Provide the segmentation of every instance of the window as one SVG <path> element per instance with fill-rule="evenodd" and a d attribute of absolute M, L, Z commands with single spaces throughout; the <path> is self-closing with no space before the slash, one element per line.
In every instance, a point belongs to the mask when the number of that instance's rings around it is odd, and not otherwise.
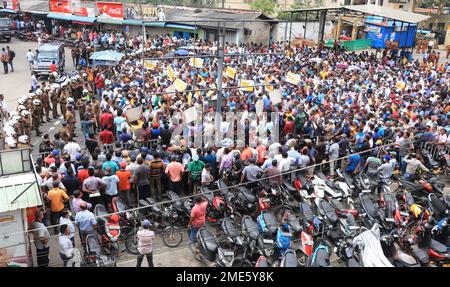
<path fill-rule="evenodd" d="M 445 28 L 445 23 L 438 23 L 437 28 L 438 31 L 443 31 Z"/>

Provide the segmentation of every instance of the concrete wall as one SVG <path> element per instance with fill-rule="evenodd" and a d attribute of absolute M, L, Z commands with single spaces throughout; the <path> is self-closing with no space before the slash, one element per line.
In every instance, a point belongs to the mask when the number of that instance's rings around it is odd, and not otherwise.
<path fill-rule="evenodd" d="M 292 22 L 292 32 L 290 29 L 290 23 L 280 23 L 277 26 L 275 36 L 276 41 L 280 41 L 289 40 L 289 35 L 291 32 L 291 40 L 297 38 L 303 38 L 304 34 L 304 28 L 305 22 Z M 306 22 L 306 39 L 310 39 L 316 41 L 318 40 L 319 30 L 319 22 Z M 329 40 L 327 39 L 333 38 L 332 32 L 333 28 L 331 21 L 325 21 L 324 37 L 324 41 Z M 287 36 L 284 40 L 285 30 L 285 25 L 288 24 L 287 31 Z"/>
<path fill-rule="evenodd" d="M 244 29 L 242 29 L 237 32 L 237 36 L 238 42 L 251 43 L 249 42 L 257 43 L 268 44 L 271 37 L 270 33 L 271 29 L 271 25 L 269 23 L 259 22 L 254 22 L 252 23 L 245 23 L 245 28 L 249 29 L 251 30 L 251 34 L 246 36 L 244 34 Z"/>

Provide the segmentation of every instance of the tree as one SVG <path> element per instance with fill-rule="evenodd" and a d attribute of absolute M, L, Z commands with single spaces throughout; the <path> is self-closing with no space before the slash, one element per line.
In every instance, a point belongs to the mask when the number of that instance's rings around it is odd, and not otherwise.
<path fill-rule="evenodd" d="M 290 7 L 290 10 L 304 9 L 307 8 L 315 8 L 323 6 L 323 0 L 304 0 L 301 2 L 297 2 L 293 3 Z M 283 20 L 290 20 L 290 13 L 282 12 L 280 12 L 277 18 Z M 304 17 L 303 13 L 298 14 L 297 12 L 297 14 L 293 14 L 293 18 L 292 20 L 297 21 L 303 20 L 297 17 Z M 312 16 L 313 17 L 315 17 L 310 15 L 310 20 Z"/>
<path fill-rule="evenodd" d="M 278 7 L 278 3 L 276 1 L 272 0 L 255 0 L 251 2 L 250 1 L 249 5 L 251 9 L 256 10 L 262 11 L 264 14 L 269 15 L 273 15 Z"/>

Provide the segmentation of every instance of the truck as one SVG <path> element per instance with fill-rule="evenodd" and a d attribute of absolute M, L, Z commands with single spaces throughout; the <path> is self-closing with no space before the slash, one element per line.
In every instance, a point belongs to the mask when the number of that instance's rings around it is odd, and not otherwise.
<path fill-rule="evenodd" d="M 10 42 L 12 37 L 14 33 L 12 27 L 11 20 L 8 18 L 0 18 L 0 40 L 5 40 L 8 42 Z"/>
<path fill-rule="evenodd" d="M 54 62 L 59 72 L 63 72 L 65 67 L 65 54 L 64 45 L 59 43 L 48 43 L 40 46 L 37 50 L 37 54 L 33 62 L 32 69 L 32 73 L 39 75 L 50 75 L 51 73 L 50 69 L 50 65 Z"/>

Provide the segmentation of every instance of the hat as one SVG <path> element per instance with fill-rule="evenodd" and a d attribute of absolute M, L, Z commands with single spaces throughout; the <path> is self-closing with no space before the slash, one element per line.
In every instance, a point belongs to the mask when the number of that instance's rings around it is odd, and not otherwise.
<path fill-rule="evenodd" d="M 150 221 L 147 219 L 146 219 L 142 222 L 142 226 L 145 227 L 149 227 L 150 225 Z"/>
<path fill-rule="evenodd" d="M 125 168 L 127 164 L 125 163 L 127 162 L 121 162 L 120 165 L 121 168 Z"/>
<path fill-rule="evenodd" d="M 51 154 L 54 156 L 55 156 L 59 154 L 59 150 L 53 150 Z"/>

